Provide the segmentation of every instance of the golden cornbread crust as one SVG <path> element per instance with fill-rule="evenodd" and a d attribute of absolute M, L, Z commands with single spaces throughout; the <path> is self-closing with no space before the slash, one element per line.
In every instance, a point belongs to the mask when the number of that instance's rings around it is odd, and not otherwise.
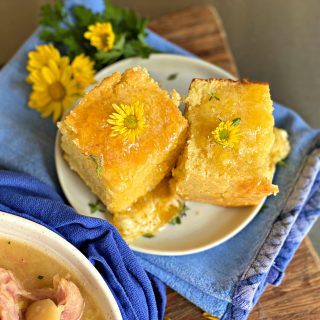
<path fill-rule="evenodd" d="M 271 158 L 271 152 L 275 141 L 273 111 L 268 84 L 255 82 L 218 79 L 193 79 L 186 100 L 186 116 L 189 122 L 188 138 L 187 145 L 178 163 L 177 168 L 173 170 L 173 178 L 171 185 L 182 199 L 205 202 L 225 206 L 245 206 L 258 204 L 265 196 L 278 193 L 278 187 L 272 184 L 275 157 Z M 241 135 L 239 144 L 234 147 L 220 145 L 214 139 L 211 132 L 219 125 L 220 121 L 232 120 L 237 118 L 241 119 L 239 126 Z M 212 92 L 218 99 L 209 99 Z"/>
<path fill-rule="evenodd" d="M 149 75 L 146 69 L 137 67 L 126 70 L 123 74 L 117 72 L 106 78 L 87 94 L 62 122 L 58 126 L 62 135 L 61 144 L 66 160 L 72 169 L 76 171 L 96 195 L 103 201 L 110 212 L 114 213 L 123 211 L 130 207 L 134 202 L 156 187 L 165 176 L 170 173 L 185 142 L 187 122 L 178 109 L 179 97 L 176 92 L 171 96 L 156 83 Z M 132 104 L 138 101 L 143 104 L 145 121 L 147 126 L 137 138 L 135 144 L 125 141 L 121 136 L 111 137 L 111 125 L 107 123 L 107 119 L 114 111 L 112 104 Z M 100 173 L 96 174 L 97 160 L 100 167 Z"/>
<path fill-rule="evenodd" d="M 218 82 L 240 84 L 246 85 L 246 84 L 250 85 L 253 84 L 257 84 L 268 85 L 269 87 L 269 83 L 265 81 L 254 81 L 247 79 L 241 79 L 237 80 L 229 79 L 219 79 L 213 78 L 209 79 L 193 78 L 190 84 L 190 88 L 193 82 L 201 81 L 214 82 Z"/>
<path fill-rule="evenodd" d="M 166 177 L 153 191 L 149 192 L 143 197 L 141 198 L 128 209 L 118 213 L 113 216 L 112 222 L 126 241 L 131 242 L 144 235 L 153 235 L 158 232 L 160 228 L 167 224 L 172 218 L 178 214 L 181 208 L 181 205 L 176 196 L 169 186 L 169 181 Z"/>

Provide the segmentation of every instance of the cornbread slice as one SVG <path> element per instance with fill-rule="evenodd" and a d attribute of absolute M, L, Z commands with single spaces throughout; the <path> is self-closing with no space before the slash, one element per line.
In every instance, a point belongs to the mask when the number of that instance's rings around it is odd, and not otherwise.
<path fill-rule="evenodd" d="M 274 144 L 271 151 L 270 158 L 270 162 L 269 166 L 270 170 L 270 173 L 271 179 L 273 175 L 276 167 L 276 164 L 287 157 L 290 151 L 290 144 L 288 140 L 288 134 L 285 130 L 277 128 L 274 128 L 275 140 Z"/>
<path fill-rule="evenodd" d="M 258 204 L 265 196 L 278 193 L 278 187 L 272 184 L 273 170 L 270 169 L 270 158 L 275 139 L 274 130 L 274 119 L 272 115 L 273 108 L 267 83 L 257 83 L 246 81 L 238 81 L 211 79 L 207 80 L 195 79 L 191 84 L 186 101 L 186 116 L 189 122 L 189 129 L 187 146 L 179 160 L 178 166 L 173 172 L 172 186 L 181 198 L 186 199 L 205 202 L 225 206 L 245 206 Z M 221 144 L 212 133 L 221 123 L 234 121 L 240 137 L 233 146 Z M 226 135 L 222 133 L 222 138 Z"/>
<path fill-rule="evenodd" d="M 106 206 L 110 212 L 114 213 L 123 211 L 130 207 L 133 203 L 157 186 L 160 182 L 171 170 L 185 142 L 187 123 L 178 108 L 180 96 L 173 92 L 172 97 L 155 82 L 149 75 L 146 69 L 137 67 L 126 70 L 123 74 L 117 72 L 106 78 L 85 96 L 75 108 L 58 126 L 62 135 L 61 144 L 65 158 L 72 169 L 77 172 L 84 181 Z M 134 142 L 126 140 L 124 135 L 113 136 L 112 125 L 107 122 L 111 114 L 115 112 L 113 104 L 126 104 L 131 106 L 136 103 L 143 105 L 145 126 Z"/>
<path fill-rule="evenodd" d="M 181 211 L 181 203 L 169 186 L 169 181 L 166 177 L 153 191 L 149 192 L 143 197 L 141 198 L 128 209 L 118 213 L 114 214 L 112 222 L 126 241 L 131 242 L 144 235 L 153 235 L 159 231 L 159 229 L 169 222 L 174 217 Z"/>

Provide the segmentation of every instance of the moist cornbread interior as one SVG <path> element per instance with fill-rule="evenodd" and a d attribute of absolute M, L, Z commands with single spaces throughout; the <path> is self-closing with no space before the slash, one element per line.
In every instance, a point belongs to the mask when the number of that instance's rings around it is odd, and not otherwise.
<path fill-rule="evenodd" d="M 61 146 L 66 160 L 72 169 L 76 171 L 93 192 L 101 199 L 111 213 L 126 211 L 131 205 L 148 192 L 154 189 L 171 170 L 185 142 L 186 136 L 187 121 L 181 114 L 178 108 L 180 96 L 176 93 L 170 95 L 157 84 L 149 75 L 146 69 L 138 67 L 126 70 L 123 74 L 117 72 L 106 78 L 86 95 L 75 108 L 58 126 L 62 135 Z M 111 104 L 132 104 L 138 101 L 143 104 L 145 121 L 147 126 L 137 138 L 134 144 L 124 140 L 121 135 L 115 137 L 111 137 L 111 125 L 107 123 L 107 119 L 114 110 Z M 97 174 L 97 164 L 100 167 Z"/>
<path fill-rule="evenodd" d="M 211 79 L 207 80 L 195 79 L 191 84 L 186 101 L 186 117 L 189 123 L 188 138 L 187 144 L 182 155 L 179 160 L 177 168 L 173 170 L 173 177 L 172 186 L 181 198 L 190 200 L 210 203 L 225 206 L 244 206 L 258 204 L 264 197 L 278 192 L 278 187 L 272 184 L 272 178 L 274 170 L 274 163 L 277 153 L 272 154 L 272 150 L 275 140 L 273 110 L 268 84 L 245 81 L 238 81 Z M 237 146 L 233 147 L 223 146 L 215 141 L 211 132 L 223 121 L 233 120 L 240 117 L 240 140 Z M 212 100 L 212 94 L 217 97 Z"/>
<path fill-rule="evenodd" d="M 169 181 L 166 177 L 153 191 L 149 192 L 129 208 L 128 209 L 113 215 L 112 222 L 127 242 L 131 242 L 144 235 L 154 235 L 162 227 L 168 223 L 172 218 L 178 214 L 181 209 L 181 204 L 178 200 L 173 191 L 169 186 Z"/>

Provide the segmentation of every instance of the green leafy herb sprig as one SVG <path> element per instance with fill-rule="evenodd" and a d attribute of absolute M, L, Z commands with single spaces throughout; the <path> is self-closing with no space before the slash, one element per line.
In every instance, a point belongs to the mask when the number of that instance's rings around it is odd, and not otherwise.
<path fill-rule="evenodd" d="M 105 0 L 105 9 L 100 13 L 96 13 L 81 5 L 74 5 L 70 10 L 70 14 L 65 10 L 62 0 L 57 0 L 53 6 L 48 4 L 41 6 L 40 23 L 42 27 L 40 34 L 40 38 L 47 42 L 52 42 L 62 53 L 67 55 L 72 59 L 76 56 L 83 53 L 95 61 L 95 68 L 98 70 L 120 59 L 135 56 L 146 58 L 155 50 L 148 45 L 144 40 L 146 33 L 145 29 L 147 24 L 147 19 L 139 16 L 132 10 L 112 5 L 109 0 Z M 89 40 L 84 38 L 84 34 L 87 30 L 88 26 L 98 22 L 111 22 L 116 37 L 114 47 L 109 51 L 100 51 L 91 45 Z"/>
<path fill-rule="evenodd" d="M 87 204 L 89 205 L 91 214 L 93 214 L 97 212 L 106 212 L 105 208 L 101 201 L 98 199 L 97 198 L 96 202 Z"/>
<path fill-rule="evenodd" d="M 168 222 L 173 225 L 181 224 L 181 218 L 185 216 L 186 216 L 186 211 L 190 210 L 188 209 L 190 208 L 186 206 L 185 202 L 181 202 L 181 208 L 179 213 L 173 218 Z"/>

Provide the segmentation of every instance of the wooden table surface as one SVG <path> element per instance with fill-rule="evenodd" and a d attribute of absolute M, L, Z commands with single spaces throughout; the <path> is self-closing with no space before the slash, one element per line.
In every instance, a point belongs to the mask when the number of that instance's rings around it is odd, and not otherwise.
<path fill-rule="evenodd" d="M 320 260 L 309 239 L 306 238 L 298 250 L 293 260 L 288 267 L 284 280 L 280 287 L 269 286 L 254 309 L 249 316 L 250 320 L 266 319 L 289 320 L 320 320 Z M 238 76 L 237 68 L 227 42 L 226 35 L 221 20 L 213 7 L 208 5 L 197 5 L 175 13 L 161 17 L 150 22 L 149 27 L 164 37 L 194 53 L 200 57 L 225 69 L 234 75 Z M 202 311 L 177 293 L 168 287 L 167 292 L 167 305 L 166 316 L 173 320 L 203 320 Z"/>

